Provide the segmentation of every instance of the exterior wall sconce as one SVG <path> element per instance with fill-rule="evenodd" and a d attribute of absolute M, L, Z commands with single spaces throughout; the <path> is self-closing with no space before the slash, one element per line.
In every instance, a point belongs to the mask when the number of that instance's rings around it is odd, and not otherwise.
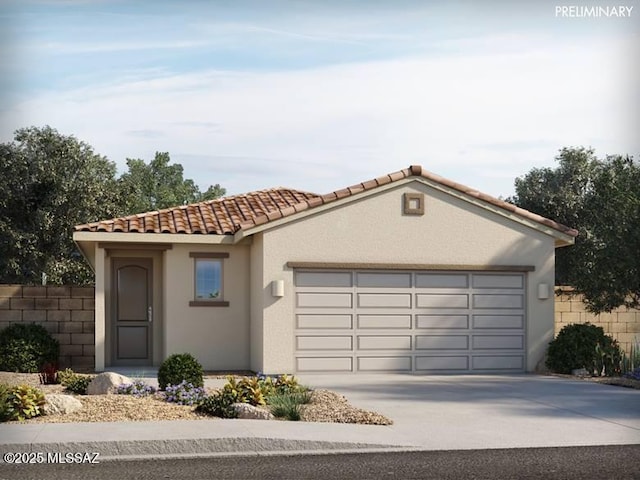
<path fill-rule="evenodd" d="M 538 299 L 548 299 L 550 295 L 550 291 L 549 286 L 547 283 L 542 283 L 538 284 Z"/>
<path fill-rule="evenodd" d="M 271 282 L 272 297 L 284 297 L 284 280 L 275 280 Z"/>

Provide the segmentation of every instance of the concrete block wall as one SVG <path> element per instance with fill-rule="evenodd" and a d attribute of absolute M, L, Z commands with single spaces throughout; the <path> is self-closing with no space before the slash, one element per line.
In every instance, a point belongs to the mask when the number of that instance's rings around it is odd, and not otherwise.
<path fill-rule="evenodd" d="M 0 285 L 0 330 L 14 323 L 35 323 L 41 325 L 60 342 L 60 355 L 59 360 L 60 368 L 70 367 L 79 371 L 93 370 L 94 364 L 95 323 L 94 306 L 94 287 L 52 286 Z"/>
<path fill-rule="evenodd" d="M 609 313 L 594 314 L 587 311 L 581 295 L 575 295 L 571 287 L 556 287 L 555 308 L 555 335 L 565 326 L 574 323 L 590 323 L 603 328 L 604 332 L 617 340 L 620 346 L 625 352 L 629 353 L 631 345 L 635 342 L 640 342 L 640 310 L 619 308 Z"/>

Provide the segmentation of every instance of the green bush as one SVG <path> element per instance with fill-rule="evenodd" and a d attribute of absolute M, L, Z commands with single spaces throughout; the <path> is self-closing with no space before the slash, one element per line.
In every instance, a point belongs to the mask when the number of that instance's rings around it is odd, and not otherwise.
<path fill-rule="evenodd" d="M 205 397 L 197 407 L 195 411 L 201 413 L 222 418 L 237 418 L 237 413 L 232 406 L 234 403 L 238 403 L 238 397 L 230 390 L 223 390 L 213 395 Z"/>
<path fill-rule="evenodd" d="M 81 395 L 86 395 L 89 383 L 93 380 L 94 376 L 90 375 L 83 375 L 76 373 L 69 368 L 57 372 L 57 378 L 62 385 L 70 392 Z"/>
<path fill-rule="evenodd" d="M 551 371 L 558 373 L 570 374 L 573 369 L 585 368 L 590 375 L 599 375 L 603 372 L 607 375 L 613 375 L 618 368 L 621 357 L 621 352 L 616 342 L 609 336 L 605 334 L 603 328 L 591 324 L 590 323 L 566 325 L 549 345 L 546 364 Z"/>
<path fill-rule="evenodd" d="M 2 404 L 0 407 L 0 416 L 3 421 L 16 420 L 20 421 L 38 416 L 42 414 L 42 407 L 45 403 L 45 398 L 43 392 L 37 388 L 26 385 L 22 385 L 11 387 L 4 385 L 0 387 L 0 401 Z"/>
<path fill-rule="evenodd" d="M 298 421 L 301 417 L 301 404 L 299 394 L 282 394 L 269 397 L 269 401 L 268 401 L 271 413 L 277 418 L 283 418 L 292 421 Z"/>
<path fill-rule="evenodd" d="M 43 326 L 35 324 L 13 324 L 0 331 L 0 370 L 5 371 L 27 373 L 38 373 L 44 364 L 57 362 L 59 354 L 59 342 L 52 337 Z"/>
<path fill-rule="evenodd" d="M 203 374 L 203 370 L 201 364 L 191 355 L 187 353 L 182 354 L 174 354 L 168 357 L 161 365 L 158 372 L 158 379 L 159 389 L 164 390 L 169 385 L 176 385 L 180 384 L 184 381 L 191 384 L 195 387 L 204 387 Z"/>

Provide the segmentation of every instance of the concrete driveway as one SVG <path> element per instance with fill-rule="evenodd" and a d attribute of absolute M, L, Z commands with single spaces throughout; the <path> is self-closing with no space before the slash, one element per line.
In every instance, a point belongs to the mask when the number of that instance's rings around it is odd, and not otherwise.
<path fill-rule="evenodd" d="M 301 375 L 301 383 L 317 388 L 327 388 L 344 395 L 356 406 L 381 413 L 395 421 L 389 432 L 395 441 L 428 449 L 522 448 L 533 447 L 631 444 L 640 444 L 640 390 L 636 390 L 556 377 L 527 375 L 473 376 L 426 376 L 390 375 Z"/>

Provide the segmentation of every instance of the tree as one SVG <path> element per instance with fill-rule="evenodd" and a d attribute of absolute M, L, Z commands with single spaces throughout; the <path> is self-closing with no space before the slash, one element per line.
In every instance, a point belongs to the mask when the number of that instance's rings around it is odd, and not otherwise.
<path fill-rule="evenodd" d="M 575 286 L 576 293 L 582 293 L 588 308 L 594 312 L 610 311 L 619 306 L 640 307 L 640 206 L 640 166 L 629 156 L 612 155 L 604 159 L 597 158 L 593 149 L 577 148 L 563 148 L 555 159 L 560 163 L 557 168 L 535 169 L 515 181 L 516 195 L 507 200 L 517 205 L 575 228 L 580 232 L 573 247 L 563 248 L 556 251 L 556 284 Z"/>
<path fill-rule="evenodd" d="M 170 165 L 170 157 L 168 153 L 157 152 L 154 159 L 147 165 L 142 159 L 127 159 L 128 172 L 124 173 L 118 180 L 121 199 L 121 205 L 126 214 L 131 214 L 145 212 L 217 198 L 224 195 L 227 191 L 218 184 L 211 186 L 203 195 L 192 179 L 183 179 L 183 167 L 179 164 Z"/>
<path fill-rule="evenodd" d="M 83 284 L 92 281 L 93 275 L 78 252 L 72 240 L 72 229 L 74 225 L 112 216 L 117 213 L 116 197 L 115 164 L 94 152 L 90 146 L 73 137 L 60 134 L 53 128 L 47 126 L 43 128 L 31 127 L 17 130 L 13 142 L 0 145 L 0 280 L 4 283 L 39 283 L 44 272 L 51 283 Z"/>

